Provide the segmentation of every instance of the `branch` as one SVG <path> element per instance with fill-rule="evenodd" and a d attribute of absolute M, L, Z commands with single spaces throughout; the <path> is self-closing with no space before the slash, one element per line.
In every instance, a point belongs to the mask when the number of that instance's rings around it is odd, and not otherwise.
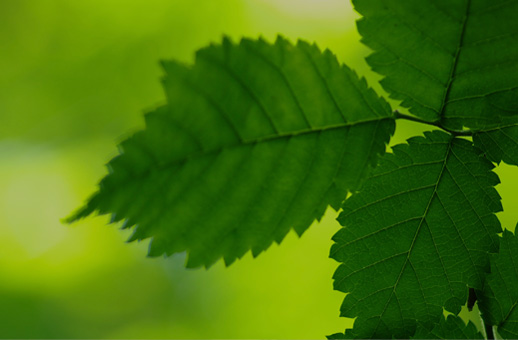
<path fill-rule="evenodd" d="M 426 121 L 416 117 L 401 113 L 398 110 L 394 111 L 394 115 L 396 119 L 403 119 L 420 123 L 437 127 L 445 131 L 450 133 L 455 136 L 472 136 L 473 132 L 469 130 L 453 130 L 443 127 L 440 122 L 432 122 Z"/>

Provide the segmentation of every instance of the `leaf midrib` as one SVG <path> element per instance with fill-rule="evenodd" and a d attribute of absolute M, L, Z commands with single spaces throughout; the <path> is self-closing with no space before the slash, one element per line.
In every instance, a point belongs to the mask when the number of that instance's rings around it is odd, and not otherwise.
<path fill-rule="evenodd" d="M 442 101 L 441 106 L 438 113 L 439 117 L 439 122 L 442 122 L 445 117 L 444 116 L 445 110 L 448 103 L 453 82 L 454 81 L 460 53 L 463 45 L 469 13 L 471 5 L 471 0 L 467 0 L 466 11 L 462 23 L 461 31 L 459 39 L 459 43 L 456 51 L 454 57 L 452 66 L 450 71 L 448 83 L 446 88 L 444 94 Z"/>
<path fill-rule="evenodd" d="M 200 150 L 199 152 L 193 153 L 182 158 L 160 163 L 154 165 L 160 168 L 164 168 L 182 163 L 192 159 L 205 156 L 240 147 L 284 139 L 288 139 L 309 134 L 316 134 L 333 130 L 346 129 L 356 126 L 373 123 L 378 123 L 385 120 L 393 120 L 393 117 L 388 116 L 381 118 L 375 118 L 361 121 L 357 121 L 353 123 L 348 123 L 333 125 L 329 125 L 318 128 L 307 129 L 273 135 L 269 135 L 251 140 L 244 140 L 238 143 L 228 145 L 215 148 L 211 150 Z M 144 174 L 152 170 L 141 173 Z"/>
<path fill-rule="evenodd" d="M 147 177 L 153 171 L 166 169 L 199 157 L 204 157 L 222 152 L 225 150 L 266 142 L 278 140 L 286 138 L 287 139 L 303 135 L 315 133 L 315 134 L 333 130 L 344 129 L 360 125 L 372 123 L 376 123 L 376 129 L 379 129 L 379 123 L 384 120 L 393 120 L 393 117 L 388 116 L 381 118 L 375 118 L 362 121 L 358 121 L 353 123 L 347 123 L 335 125 L 330 125 L 315 129 L 309 129 L 296 131 L 288 133 L 267 136 L 253 140 L 245 141 L 240 141 L 236 144 L 220 147 L 212 150 L 206 151 L 201 150 L 200 152 L 191 154 L 181 159 L 160 163 L 156 163 L 149 167 L 147 167 L 145 171 L 128 176 L 124 182 L 133 181 L 136 179 L 141 179 Z M 145 148 L 141 149 L 146 152 L 151 152 Z M 110 191 L 105 185 L 104 190 Z M 110 177 L 107 176 L 103 181 Z M 156 159 L 153 156 L 152 159 Z M 99 195 L 100 192 L 96 194 Z"/>
<path fill-rule="evenodd" d="M 411 254 L 418 236 L 428 213 L 432 202 L 437 192 L 438 187 L 441 181 L 446 169 L 447 162 L 449 158 L 452 148 L 453 141 L 453 137 L 448 144 L 448 148 L 445 155 L 442 168 L 437 179 L 435 186 L 422 217 L 420 222 L 417 228 L 410 246 L 407 252 L 407 256 L 396 281 L 394 284 L 392 291 L 389 297 L 386 302 L 382 312 L 381 313 L 375 328 L 374 333 L 378 330 L 382 318 L 381 317 L 386 311 L 391 300 L 395 293 L 397 287 L 401 279 L 403 273 L 406 267 L 409 262 Z M 442 259 L 439 255 L 439 258 L 444 269 L 444 264 L 442 263 Z M 450 288 L 451 291 L 451 285 Z"/>

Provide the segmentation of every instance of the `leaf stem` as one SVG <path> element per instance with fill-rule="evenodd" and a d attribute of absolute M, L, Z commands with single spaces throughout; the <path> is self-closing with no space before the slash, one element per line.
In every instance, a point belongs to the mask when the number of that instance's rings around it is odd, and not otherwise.
<path fill-rule="evenodd" d="M 434 122 L 426 121 L 417 117 L 401 113 L 400 112 L 396 110 L 394 113 L 395 119 L 403 119 L 416 122 L 433 126 L 437 127 L 455 136 L 472 136 L 473 132 L 469 130 L 453 130 L 443 127 L 439 121 Z"/>

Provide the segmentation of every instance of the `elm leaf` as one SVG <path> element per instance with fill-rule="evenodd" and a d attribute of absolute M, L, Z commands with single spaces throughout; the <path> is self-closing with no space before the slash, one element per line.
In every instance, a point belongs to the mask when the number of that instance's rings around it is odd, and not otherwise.
<path fill-rule="evenodd" d="M 100 182 L 100 190 L 69 221 L 85 217 L 96 211 L 102 214 L 112 213 L 113 221 L 124 220 L 126 228 L 135 226 L 131 240 L 151 239 L 149 255 L 154 256 L 184 252 L 188 254 L 187 267 L 209 266 L 222 257 L 227 265 L 250 251 L 255 257 L 275 242 L 279 243 L 292 228 L 299 236 L 317 219 L 321 218 L 328 205 L 338 209 L 348 192 L 356 190 L 377 161 L 394 130 L 394 118 L 389 105 L 349 68 L 340 64 L 329 50 L 322 52 L 316 47 L 300 40 L 295 46 L 281 37 L 272 45 L 261 39 L 255 41 L 244 39 L 237 45 L 226 39 L 219 45 L 212 45 L 197 52 L 194 65 L 188 66 L 169 61 L 162 63 L 166 73 L 163 83 L 168 103 L 145 116 L 146 128 L 121 143 L 121 153 L 108 163 L 110 173 Z"/>
<path fill-rule="evenodd" d="M 497 326 L 498 333 L 505 338 L 514 339 L 518 338 L 518 297 L 518 237 L 506 229 L 502 236 L 499 253 L 491 256 L 491 272 L 486 279 L 486 283 L 479 299 L 479 307 L 482 313 L 483 318 L 488 321 L 493 325 Z"/>
<path fill-rule="evenodd" d="M 470 321 L 466 324 L 459 316 L 450 315 L 446 318 L 442 317 L 439 323 L 431 331 L 423 327 L 418 328 L 412 339 L 485 339 L 485 337 L 479 332 L 474 324 Z"/>
<path fill-rule="evenodd" d="M 394 98 L 402 101 L 402 106 L 408 108 L 411 113 L 430 122 L 440 123 L 443 127 L 456 130 L 466 127 L 475 130 L 502 125 L 504 120 L 510 117 L 518 122 L 518 5 L 518 1 L 500 0 L 353 0 L 354 7 L 363 17 L 358 22 L 358 29 L 363 38 L 363 42 L 375 51 L 366 59 L 372 70 L 386 77 L 380 81 L 384 89 Z"/>
<path fill-rule="evenodd" d="M 334 275 L 334 288 L 347 294 L 341 308 L 341 316 L 356 318 L 352 332 L 354 338 L 407 338 L 415 333 L 417 325 L 431 327 L 439 321 L 444 309 L 456 314 L 467 301 L 468 286 L 481 290 L 485 273 L 489 272 L 489 253 L 498 251 L 500 224 L 494 213 L 502 210 L 499 196 L 494 187 L 499 181 L 492 164 L 467 140 L 454 137 L 441 131 L 426 132 L 424 137 L 413 137 L 404 144 L 393 147 L 393 152 L 382 157 L 378 166 L 359 192 L 346 200 L 338 220 L 343 227 L 333 238 L 335 242 L 331 249 L 331 257 L 341 263 Z"/>
<path fill-rule="evenodd" d="M 503 124 L 502 126 L 486 129 L 474 134 L 473 139 L 475 145 L 484 151 L 490 160 L 496 163 L 504 162 L 511 165 L 518 165 L 518 123 L 514 122 L 510 122 L 507 124 Z"/>

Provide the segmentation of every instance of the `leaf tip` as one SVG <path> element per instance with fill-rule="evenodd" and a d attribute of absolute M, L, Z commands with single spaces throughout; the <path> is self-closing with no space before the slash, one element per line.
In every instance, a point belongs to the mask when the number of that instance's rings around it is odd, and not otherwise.
<path fill-rule="evenodd" d="M 90 204 L 88 204 L 78 209 L 70 215 L 64 218 L 60 219 L 60 222 L 64 224 L 69 224 L 69 225 L 82 219 L 87 217 L 93 213 L 95 209 L 90 206 Z"/>

